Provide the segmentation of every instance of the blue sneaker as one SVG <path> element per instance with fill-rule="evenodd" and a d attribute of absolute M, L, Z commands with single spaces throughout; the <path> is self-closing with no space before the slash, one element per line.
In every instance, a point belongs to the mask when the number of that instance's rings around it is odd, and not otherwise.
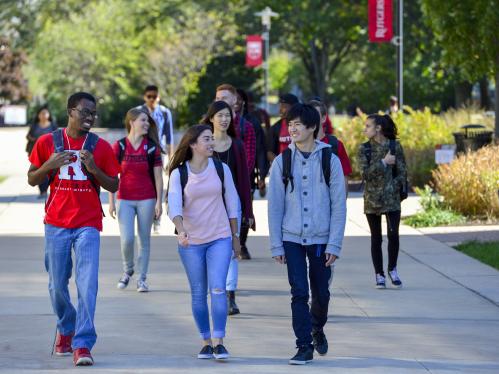
<path fill-rule="evenodd" d="M 395 267 L 392 271 L 388 271 L 388 275 L 391 281 L 392 285 L 396 288 L 402 288 L 402 281 L 401 281 L 397 271 Z"/>
<path fill-rule="evenodd" d="M 380 274 L 376 274 L 376 288 L 379 289 L 385 289 L 386 287 L 386 281 L 384 276 Z"/>

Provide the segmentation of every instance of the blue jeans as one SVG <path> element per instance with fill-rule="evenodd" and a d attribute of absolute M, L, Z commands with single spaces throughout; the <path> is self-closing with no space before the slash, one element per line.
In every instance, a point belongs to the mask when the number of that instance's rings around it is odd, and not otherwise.
<path fill-rule="evenodd" d="M 225 335 L 225 329 L 227 318 L 227 304 L 225 286 L 229 264 L 232 254 L 232 237 L 217 240 L 204 244 L 195 245 L 193 244 L 186 247 L 178 247 L 179 254 L 186 272 L 190 286 L 191 292 L 192 311 L 194 318 L 202 339 L 217 338 L 223 338 Z M 213 334 L 210 333 L 210 324 L 207 297 L 208 286 L 210 288 L 211 304 L 211 311 L 213 327 Z"/>
<path fill-rule="evenodd" d="M 117 215 L 119 223 L 121 242 L 121 249 L 123 264 L 123 271 L 131 275 L 134 270 L 134 255 L 135 233 L 135 217 L 137 217 L 138 237 L 138 253 L 137 262 L 140 273 L 139 280 L 146 280 L 147 276 L 150 254 L 150 245 L 151 229 L 155 212 L 156 199 L 136 200 L 125 200 L 119 199 L 117 203 Z"/>
<path fill-rule="evenodd" d="M 332 280 L 332 267 L 326 267 L 325 245 L 315 245 L 303 246 L 297 243 L 284 241 L 283 243 L 287 265 L 289 283 L 291 287 L 292 301 L 291 305 L 292 313 L 292 322 L 293 328 L 296 338 L 296 344 L 298 347 L 311 344 L 312 340 L 312 332 L 321 331 L 326 323 L 328 314 L 328 308 L 330 297 L 329 287 Z M 309 281 L 312 298 L 311 304 L 309 308 Z M 308 279 L 307 278 L 307 257 L 308 259 Z"/>
<path fill-rule="evenodd" d="M 237 289 L 238 281 L 238 272 L 239 260 L 234 257 L 231 257 L 226 283 L 226 291 L 234 291 Z M 241 230 L 242 216 L 242 208 L 239 200 L 238 209 L 239 207 L 238 214 L 238 234 Z"/>
<path fill-rule="evenodd" d="M 71 229 L 61 228 L 46 223 L 45 228 L 45 266 L 49 276 L 49 290 L 52 306 L 57 318 L 57 329 L 63 335 L 70 335 L 74 333 L 72 344 L 73 349 L 80 348 L 92 349 L 97 337 L 94 325 L 94 318 L 98 285 L 100 235 L 98 229 L 91 227 L 86 227 Z M 68 284 L 71 277 L 73 264 L 71 254 L 71 248 L 75 253 L 75 278 L 78 295 L 78 307 L 77 312 L 71 303 Z"/>

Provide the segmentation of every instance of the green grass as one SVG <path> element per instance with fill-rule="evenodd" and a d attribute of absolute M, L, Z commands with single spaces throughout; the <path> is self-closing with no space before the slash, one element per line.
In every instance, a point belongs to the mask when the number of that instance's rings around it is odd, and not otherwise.
<path fill-rule="evenodd" d="M 405 219 L 404 223 L 410 226 L 418 228 L 419 227 L 426 227 L 441 226 L 461 224 L 466 222 L 466 218 L 459 214 L 452 211 L 438 208 L 432 208 L 418 213 Z"/>
<path fill-rule="evenodd" d="M 7 179 L 7 176 L 0 175 L 0 183 L 1 183 Z"/>
<path fill-rule="evenodd" d="M 473 241 L 469 241 L 456 246 L 455 248 L 469 256 L 474 258 L 499 270 L 499 241 L 483 242 Z"/>

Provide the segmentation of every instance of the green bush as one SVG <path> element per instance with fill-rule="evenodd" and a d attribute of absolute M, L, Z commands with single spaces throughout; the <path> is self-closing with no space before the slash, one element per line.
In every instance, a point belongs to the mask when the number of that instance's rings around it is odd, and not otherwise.
<path fill-rule="evenodd" d="M 434 152 L 436 144 L 454 144 L 453 132 L 458 131 L 461 126 L 471 123 L 480 123 L 492 128 L 491 119 L 474 107 L 451 110 L 440 115 L 434 114 L 427 107 L 423 110 L 415 110 L 406 106 L 406 113 L 396 113 L 393 118 L 398 127 L 400 140 L 404 150 L 408 167 L 408 175 L 409 183 L 413 186 L 423 186 L 431 181 L 432 171 L 436 166 L 434 162 Z M 360 144 L 366 141 L 363 131 L 366 116 L 347 119 L 340 119 L 334 123 L 336 134 L 344 143 L 352 162 L 353 178 L 360 178 L 357 156 Z"/>
<path fill-rule="evenodd" d="M 453 210 L 469 217 L 482 219 L 495 220 L 499 217 L 499 146 L 488 146 L 477 151 L 464 154 L 456 158 L 451 164 L 441 165 L 433 172 L 434 183 L 437 191 L 443 196 L 445 205 Z"/>

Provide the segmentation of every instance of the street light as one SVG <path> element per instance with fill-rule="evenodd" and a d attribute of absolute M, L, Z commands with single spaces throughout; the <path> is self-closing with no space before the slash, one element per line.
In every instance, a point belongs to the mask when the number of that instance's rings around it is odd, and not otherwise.
<path fill-rule="evenodd" d="M 271 25 L 271 17 L 279 17 L 278 13 L 273 12 L 270 7 L 267 6 L 265 9 L 260 12 L 256 12 L 255 15 L 261 17 L 261 19 L 264 31 L 262 37 L 265 43 L 265 57 L 263 66 L 264 68 L 264 76 L 265 98 L 265 109 L 268 113 L 269 109 L 268 96 L 269 96 L 268 89 L 268 82 L 269 66 L 268 62 L 269 54 L 269 40 Z"/>

